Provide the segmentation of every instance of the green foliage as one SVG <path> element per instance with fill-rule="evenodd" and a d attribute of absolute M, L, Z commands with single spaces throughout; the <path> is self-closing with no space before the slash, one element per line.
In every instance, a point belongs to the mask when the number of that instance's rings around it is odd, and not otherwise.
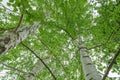
<path fill-rule="evenodd" d="M 23 42 L 24 43 L 28 46 L 34 51 L 35 51 L 37 55 L 43 59 L 47 57 L 51 57 L 51 61 L 47 64 L 53 72 L 57 78 L 57 80 L 85 80 L 83 72 L 81 66 L 82 66 L 80 60 L 80 54 L 77 50 L 77 48 L 74 42 L 78 37 L 79 36 L 83 36 L 84 38 L 85 43 L 88 49 L 93 48 L 92 50 L 89 50 L 92 59 L 99 70 L 100 72 L 104 72 L 107 68 L 109 60 L 115 53 L 119 47 L 120 41 L 120 32 L 119 34 L 120 28 L 120 7 L 119 2 L 113 2 L 113 0 L 104 0 L 101 2 L 97 2 L 91 5 L 87 0 L 33 0 L 9 0 L 7 3 L 7 7 L 11 7 L 14 9 L 8 10 L 8 9 L 4 7 L 0 7 L 1 16 L 0 21 L 0 34 L 4 33 L 6 31 L 6 32 L 13 31 L 17 25 L 19 21 L 20 15 L 22 14 L 24 15 L 23 22 L 20 24 L 23 26 L 29 24 L 27 23 L 31 24 L 35 21 L 39 21 L 40 23 L 40 27 Z M 37 58 L 28 50 L 23 46 L 21 44 L 16 47 L 8 52 L 8 53 L 1 56 L 0 61 L 6 64 L 27 72 L 32 72 L 33 69 L 35 65 Z M 5 70 L 10 70 L 9 71 L 5 76 L 0 79 L 7 79 L 10 75 L 12 79 L 13 80 L 21 80 L 26 77 L 26 74 L 20 72 L 16 70 L 14 70 L 8 67 L 5 69 L 5 65 L 0 64 L 3 66 L 0 66 L 0 71 Z M 36 80 L 53 80 L 52 76 L 50 74 L 46 68 L 45 67 L 35 76 Z M 119 56 L 116 61 L 117 61 L 117 64 L 113 67 L 112 71 L 113 71 L 120 74 L 119 70 L 120 58 Z M 98 16 L 93 15 L 93 10 L 97 10 L 98 14 Z M 96 4 L 100 4 L 102 6 L 96 6 Z M 1 28 L 4 28 L 5 30 L 1 30 Z M 105 66 L 103 65 L 102 67 L 102 64 L 106 64 Z M 12 30 L 9 28 L 13 28 Z M 15 79 L 14 78 L 15 75 Z"/>

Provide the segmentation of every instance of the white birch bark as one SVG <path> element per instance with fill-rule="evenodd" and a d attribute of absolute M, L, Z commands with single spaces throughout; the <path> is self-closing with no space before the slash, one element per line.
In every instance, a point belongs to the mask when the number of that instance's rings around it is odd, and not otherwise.
<path fill-rule="evenodd" d="M 36 30 L 39 25 L 39 22 L 35 22 L 33 25 L 29 25 L 23 28 L 19 28 L 16 32 L 12 31 L 14 32 L 7 32 L 1 35 L 0 36 L 0 55 L 4 53 L 7 53 L 8 51 L 16 46 L 25 39 L 30 35 L 28 34 L 30 34 Z"/>
<path fill-rule="evenodd" d="M 84 43 L 80 37 L 81 40 L 79 40 L 79 45 L 78 46 L 79 46 L 80 56 L 81 57 L 82 67 L 83 68 L 84 76 L 85 76 L 85 80 L 102 80 L 101 76 L 99 74 L 90 57 L 89 57 L 89 55 L 88 55 L 88 50 L 85 48 Z M 78 44 L 78 43 L 77 44 Z"/>
<path fill-rule="evenodd" d="M 31 72 L 33 72 L 31 73 L 35 75 L 34 76 L 28 75 L 26 75 L 24 80 L 35 80 L 35 79 L 41 70 L 45 67 L 42 62 L 41 62 L 38 60 L 33 69 Z M 50 60 L 50 57 L 46 58 L 44 62 L 47 64 Z"/>

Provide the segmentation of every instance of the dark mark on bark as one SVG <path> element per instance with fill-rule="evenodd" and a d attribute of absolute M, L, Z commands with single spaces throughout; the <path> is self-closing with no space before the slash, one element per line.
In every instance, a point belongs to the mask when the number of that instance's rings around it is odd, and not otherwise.
<path fill-rule="evenodd" d="M 1 54 L 5 51 L 5 47 L 0 46 L 0 54 Z"/>
<path fill-rule="evenodd" d="M 89 73 L 87 74 L 85 75 L 88 76 L 91 74 Z"/>
<path fill-rule="evenodd" d="M 88 63 L 85 65 L 92 65 L 92 63 Z"/>
<path fill-rule="evenodd" d="M 6 44 L 8 44 L 10 40 L 10 38 L 9 37 L 5 37 L 4 42 Z"/>
<path fill-rule="evenodd" d="M 0 39 L 0 42 L 5 41 L 2 39 Z"/>
<path fill-rule="evenodd" d="M 92 78 L 90 78 L 90 80 L 95 80 Z"/>
<path fill-rule="evenodd" d="M 82 57 L 86 57 L 86 58 L 90 56 L 87 55 Z"/>

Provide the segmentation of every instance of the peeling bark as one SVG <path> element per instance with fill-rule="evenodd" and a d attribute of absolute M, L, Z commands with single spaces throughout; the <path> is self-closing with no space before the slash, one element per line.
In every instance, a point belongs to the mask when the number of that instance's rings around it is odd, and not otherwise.
<path fill-rule="evenodd" d="M 19 28 L 16 32 L 7 32 L 1 35 L 0 36 L 0 55 L 8 52 L 8 51 L 16 46 L 25 39 L 33 32 L 36 30 L 39 25 L 39 22 L 36 22 L 32 25 L 30 25 L 23 28 Z"/>

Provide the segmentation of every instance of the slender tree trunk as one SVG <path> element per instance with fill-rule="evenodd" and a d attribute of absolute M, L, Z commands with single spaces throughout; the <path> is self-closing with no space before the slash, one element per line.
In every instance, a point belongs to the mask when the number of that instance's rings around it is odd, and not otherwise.
<path fill-rule="evenodd" d="M 29 75 L 26 75 L 24 80 L 35 80 L 35 79 L 40 71 L 45 67 L 42 62 L 41 62 L 38 60 L 33 69 L 31 72 L 33 73 L 31 74 L 35 74 L 33 76 Z M 50 61 L 50 57 L 48 58 L 46 58 L 44 62 L 47 63 Z"/>
<path fill-rule="evenodd" d="M 102 79 L 99 74 L 92 61 L 88 54 L 88 50 L 85 48 L 84 43 L 83 41 L 82 43 L 82 38 L 80 41 L 79 48 L 81 60 L 84 74 L 85 78 L 85 80 L 102 80 Z"/>
<path fill-rule="evenodd" d="M 7 53 L 8 51 L 16 46 L 25 39 L 30 35 L 28 34 L 30 34 L 36 30 L 39 24 L 39 22 L 35 22 L 33 25 L 30 25 L 23 28 L 19 28 L 16 32 L 7 32 L 1 35 L 0 36 L 0 54 Z"/>

